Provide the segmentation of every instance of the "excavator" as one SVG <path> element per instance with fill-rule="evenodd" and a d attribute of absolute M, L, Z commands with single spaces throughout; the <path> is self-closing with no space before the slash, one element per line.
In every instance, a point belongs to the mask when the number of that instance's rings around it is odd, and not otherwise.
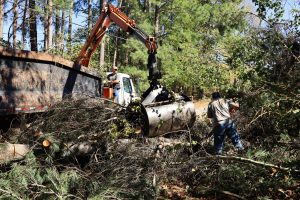
<path fill-rule="evenodd" d="M 83 47 L 81 50 L 77 59 L 77 63 L 88 68 L 91 57 L 101 42 L 106 32 L 112 23 L 114 23 L 124 31 L 132 35 L 144 44 L 147 49 L 148 55 L 148 61 L 147 66 L 149 73 L 148 79 L 151 86 L 141 95 L 141 101 L 140 105 L 144 118 L 143 132 L 146 136 L 153 137 L 163 135 L 170 132 L 177 132 L 183 130 L 185 130 L 193 125 L 196 117 L 194 105 L 190 98 L 183 94 L 179 95 L 169 91 L 163 86 L 161 85 L 159 81 L 162 77 L 162 75 L 158 69 L 157 62 L 157 41 L 156 37 L 150 36 L 148 35 L 136 25 L 135 21 L 127 16 L 116 7 L 111 4 L 106 4 L 102 10 L 99 18 L 92 30 Z"/>

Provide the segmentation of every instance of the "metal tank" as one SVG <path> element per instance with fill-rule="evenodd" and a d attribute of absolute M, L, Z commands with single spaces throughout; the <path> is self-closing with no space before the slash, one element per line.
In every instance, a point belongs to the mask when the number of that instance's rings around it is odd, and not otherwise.
<path fill-rule="evenodd" d="M 145 118 L 145 122 L 143 127 L 144 131 L 148 137 L 153 137 L 163 135 L 171 132 L 175 132 L 188 129 L 188 127 L 192 127 L 196 119 L 196 115 L 194 105 L 192 101 L 188 97 L 184 96 L 178 96 L 175 100 L 171 101 L 166 101 L 154 103 L 147 104 L 143 104 L 142 109 Z"/>

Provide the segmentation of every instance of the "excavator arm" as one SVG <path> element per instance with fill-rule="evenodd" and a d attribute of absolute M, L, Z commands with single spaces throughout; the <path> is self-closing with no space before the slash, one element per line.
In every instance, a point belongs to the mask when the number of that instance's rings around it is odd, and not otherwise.
<path fill-rule="evenodd" d="M 77 59 L 77 62 L 82 65 L 88 67 L 90 60 L 92 55 L 99 45 L 105 33 L 108 28 L 113 22 L 126 32 L 133 35 L 145 45 L 148 50 L 148 62 L 147 66 L 149 73 L 148 79 L 151 81 L 151 87 L 158 84 L 157 80 L 161 78 L 161 75 L 157 67 L 157 63 L 156 54 L 157 47 L 156 38 L 148 35 L 143 31 L 137 27 L 135 21 L 129 18 L 116 7 L 108 3 L 102 10 L 99 18 L 97 22 L 91 32 Z"/>
<path fill-rule="evenodd" d="M 148 62 L 147 66 L 149 73 L 148 79 L 150 80 L 150 86 L 142 95 L 141 109 L 144 114 L 143 126 L 144 134 L 148 136 L 153 137 L 171 132 L 182 130 L 192 126 L 195 120 L 195 110 L 192 101 L 187 97 L 183 95 L 172 96 L 170 92 L 157 81 L 162 77 L 157 67 L 157 58 L 156 60 L 157 45 L 156 38 L 147 35 L 147 34 L 137 27 L 135 21 L 129 18 L 116 7 L 108 3 L 101 12 L 101 14 L 97 22 L 91 32 L 87 40 L 78 57 L 77 62 L 82 65 L 88 67 L 92 55 L 99 45 L 107 29 L 113 22 L 126 32 L 133 35 L 145 45 L 148 50 Z"/>

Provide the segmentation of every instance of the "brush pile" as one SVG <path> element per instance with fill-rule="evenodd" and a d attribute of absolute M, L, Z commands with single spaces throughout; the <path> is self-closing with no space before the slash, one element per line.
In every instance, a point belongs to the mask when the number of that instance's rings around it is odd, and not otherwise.
<path fill-rule="evenodd" d="M 177 134 L 167 135 L 160 138 L 144 138 L 134 128 L 142 124 L 142 117 L 138 113 L 99 99 L 92 99 L 82 98 L 80 99 L 67 100 L 56 105 L 48 112 L 38 116 L 20 136 L 18 143 L 29 144 L 31 150 L 26 156 L 24 160 L 1 166 L 0 181 L 0 199 L 216 199 L 248 199 L 253 198 L 298 199 L 300 194 L 299 187 L 299 171 L 297 167 L 299 151 L 293 151 L 287 150 L 283 147 L 274 149 L 271 155 L 266 151 L 255 146 L 239 156 L 232 151 L 233 147 L 227 144 L 225 150 L 233 155 L 215 156 L 210 155 L 213 137 L 209 132 L 211 128 L 204 122 L 198 120 L 191 130 Z M 275 165 L 267 165 L 268 162 Z"/>
<path fill-rule="evenodd" d="M 126 116 L 131 112 L 117 105 L 102 99 L 81 98 L 79 99 L 71 99 L 61 102 L 54 106 L 48 112 L 41 115 L 35 120 L 19 139 L 20 143 L 30 144 L 36 150 L 40 148 L 46 151 L 49 155 L 53 156 L 63 157 L 71 155 L 87 154 L 97 149 L 106 147 L 107 142 L 116 139 L 123 138 L 127 138 L 135 133 L 134 123 L 129 123 Z"/>
<path fill-rule="evenodd" d="M 185 134 L 171 138 L 143 138 L 134 128 L 139 125 L 142 117 L 138 112 L 129 110 L 101 99 L 80 98 L 66 100 L 52 107 L 48 112 L 38 116 L 22 134 L 19 138 L 18 143 L 29 144 L 32 150 L 23 161 L 14 164 L 8 168 L 3 168 L 3 173 L 1 179 L 5 180 L 10 177 L 8 182 L 1 184 L 2 197 L 13 196 L 17 199 L 25 195 L 27 198 L 40 199 L 57 198 L 66 199 L 70 198 L 81 199 L 91 198 L 112 199 L 124 198 L 133 199 L 140 198 L 153 199 L 157 194 L 160 180 L 168 180 L 166 167 L 180 154 L 188 155 L 189 146 Z M 14 186 L 17 190 L 11 190 Z"/>

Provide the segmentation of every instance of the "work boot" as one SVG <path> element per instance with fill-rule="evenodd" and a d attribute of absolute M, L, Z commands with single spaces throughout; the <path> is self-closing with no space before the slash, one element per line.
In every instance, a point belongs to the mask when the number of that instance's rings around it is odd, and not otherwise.
<path fill-rule="evenodd" d="M 222 155 L 222 150 L 215 150 L 215 155 Z"/>
<path fill-rule="evenodd" d="M 240 140 L 235 146 L 235 149 L 238 151 L 243 151 L 244 149 L 244 148 Z"/>

